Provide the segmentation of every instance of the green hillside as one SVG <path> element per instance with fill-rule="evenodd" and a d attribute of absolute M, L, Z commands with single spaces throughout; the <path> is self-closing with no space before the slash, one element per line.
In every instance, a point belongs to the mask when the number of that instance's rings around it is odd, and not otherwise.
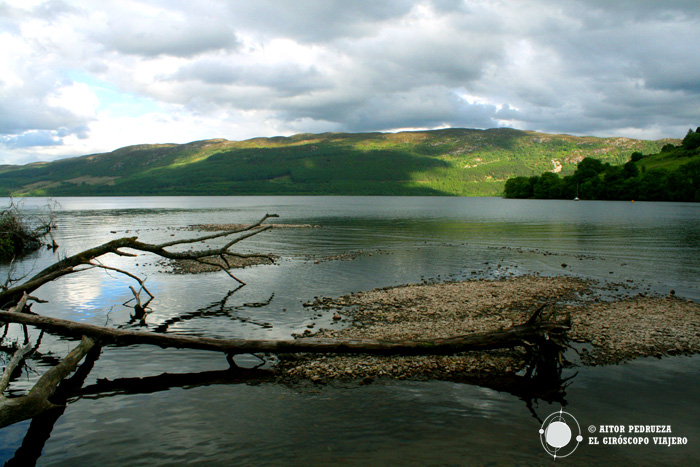
<path fill-rule="evenodd" d="M 615 165 L 592 158 L 587 158 L 578 163 L 577 168 L 573 174 L 561 177 L 557 174 L 546 172 L 539 176 L 517 176 L 506 181 L 503 195 L 508 198 L 563 199 L 608 200 L 679 201 L 689 202 L 700 201 L 700 127 L 696 131 L 690 130 L 679 146 L 668 144 L 664 145 L 659 153 L 644 156 L 641 152 L 632 153 L 629 161 L 622 164 Z"/>
<path fill-rule="evenodd" d="M 149 195 L 248 195 L 271 194 L 432 195 L 496 196 L 501 194 L 506 180 L 514 176 L 528 176 L 555 169 L 562 175 L 572 174 L 578 162 L 590 156 L 612 164 L 624 163 L 633 152 L 657 152 L 672 140 L 648 141 L 619 138 L 576 137 L 567 135 L 554 135 L 508 129 L 474 130 L 468 128 L 412 132 L 348 134 L 341 133 L 303 134 L 287 137 L 259 138 L 237 142 L 220 139 L 182 144 L 144 145 L 127 147 L 108 153 L 85 156 L 46 163 L 0 167 L 0 196 Z"/>

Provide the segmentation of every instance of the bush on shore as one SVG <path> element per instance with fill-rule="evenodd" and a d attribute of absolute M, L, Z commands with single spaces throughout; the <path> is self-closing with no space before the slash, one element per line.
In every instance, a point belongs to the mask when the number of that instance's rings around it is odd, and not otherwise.
<path fill-rule="evenodd" d="M 6 208 L 0 211 L 0 262 L 6 262 L 36 250 L 42 246 L 42 238 L 50 233 L 55 224 L 52 217 L 47 218 L 31 219 L 26 215 L 20 211 L 19 207 L 15 203 L 11 201 L 10 205 Z"/>

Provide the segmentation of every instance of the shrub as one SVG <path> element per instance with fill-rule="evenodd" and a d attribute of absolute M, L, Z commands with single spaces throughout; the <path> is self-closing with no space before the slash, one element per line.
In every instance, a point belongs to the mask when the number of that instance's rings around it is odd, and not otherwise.
<path fill-rule="evenodd" d="M 11 202 L 10 206 L 0 212 L 0 261 L 9 261 L 19 256 L 26 254 L 39 248 L 42 243 L 40 238 L 49 233 L 54 225 L 53 218 L 38 220 L 39 226 L 35 228 L 32 228 L 28 219 L 19 209 L 17 205 Z"/>
<path fill-rule="evenodd" d="M 700 133 L 694 132 L 691 128 L 682 142 L 683 147 L 688 150 L 692 150 L 697 149 L 700 145 Z"/>

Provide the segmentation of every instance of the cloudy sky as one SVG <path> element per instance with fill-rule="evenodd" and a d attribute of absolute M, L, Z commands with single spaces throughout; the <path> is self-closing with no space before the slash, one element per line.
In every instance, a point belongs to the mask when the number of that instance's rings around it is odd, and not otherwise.
<path fill-rule="evenodd" d="M 254 137 L 330 131 L 353 132 L 452 127 L 482 128 L 507 127 L 556 133 L 643 138 L 683 137 L 689 127 L 700 126 L 700 5 L 697 1 L 605 0 L 184 0 L 52 1 L 0 0 L 0 163 L 21 163 L 108 151 L 131 144 L 183 142 L 219 137 L 236 140 Z"/>

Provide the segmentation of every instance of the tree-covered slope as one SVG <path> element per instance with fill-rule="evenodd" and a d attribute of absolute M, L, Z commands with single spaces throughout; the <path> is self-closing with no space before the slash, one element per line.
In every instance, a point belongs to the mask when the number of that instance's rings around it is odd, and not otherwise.
<path fill-rule="evenodd" d="M 0 169 L 0 195 L 68 196 L 73 195 L 181 195 L 288 194 L 364 194 L 493 196 L 502 194 L 505 181 L 510 177 L 532 175 L 547 170 L 555 170 L 563 175 L 573 173 L 578 162 L 589 156 L 615 164 L 623 162 L 634 152 L 656 152 L 670 140 L 654 141 L 553 135 L 507 129 L 477 130 L 461 129 L 411 132 L 347 134 L 343 133 L 302 134 L 289 137 L 259 138 L 243 141 L 211 140 L 179 145 L 174 144 L 133 146 L 106 153 L 16 167 L 5 166 Z"/>
<path fill-rule="evenodd" d="M 592 158 L 586 158 L 579 163 L 576 170 L 572 175 L 561 178 L 557 174 L 546 172 L 539 176 L 525 176 L 513 177 L 506 182 L 503 195 L 508 198 L 564 199 L 609 200 L 684 201 L 700 201 L 700 127 L 696 131 L 690 130 L 680 145 L 665 144 L 659 153 L 644 156 L 641 152 L 633 152 L 629 161 L 619 165 L 614 165 Z"/>

